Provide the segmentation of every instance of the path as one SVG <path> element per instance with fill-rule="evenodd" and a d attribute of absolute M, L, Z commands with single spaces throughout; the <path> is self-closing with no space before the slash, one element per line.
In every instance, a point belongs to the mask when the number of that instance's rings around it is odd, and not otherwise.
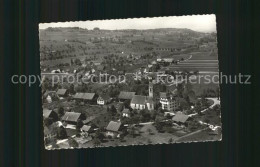
<path fill-rule="evenodd" d="M 203 128 L 205 129 L 201 129 L 194 132 L 188 134 L 180 137 L 175 140 L 174 142 L 176 142 L 181 139 L 195 134 L 207 129 L 208 128 Z"/>
<path fill-rule="evenodd" d="M 220 104 L 220 100 L 219 100 L 216 98 L 207 98 L 205 99 L 212 100 L 214 102 L 210 107 L 203 110 L 200 112 L 202 113 L 206 111 L 210 108 L 213 108 L 215 105 Z M 196 115 L 199 113 L 195 113 L 193 114 L 187 115 L 191 117 Z"/>

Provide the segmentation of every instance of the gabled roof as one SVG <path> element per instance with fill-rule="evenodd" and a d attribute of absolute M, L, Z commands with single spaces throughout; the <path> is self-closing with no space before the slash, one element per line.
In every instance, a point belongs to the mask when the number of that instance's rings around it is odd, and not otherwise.
<path fill-rule="evenodd" d="M 129 114 L 130 112 L 130 110 L 126 108 L 121 112 L 124 113 Z"/>
<path fill-rule="evenodd" d="M 67 89 L 58 89 L 57 92 L 58 95 L 65 95 L 67 91 Z"/>
<path fill-rule="evenodd" d="M 83 97 L 81 97 L 85 100 L 92 100 L 94 98 L 95 94 L 96 93 L 84 93 Z"/>
<path fill-rule="evenodd" d="M 131 101 L 131 103 L 138 104 L 144 104 L 142 105 L 146 104 L 146 96 L 138 95 L 134 95 Z"/>
<path fill-rule="evenodd" d="M 81 113 L 71 112 L 66 112 L 62 118 L 63 121 L 77 122 L 81 115 Z"/>
<path fill-rule="evenodd" d="M 146 98 L 146 102 L 149 103 L 153 103 L 154 102 L 152 97 L 147 96 Z"/>
<path fill-rule="evenodd" d="M 121 125 L 121 122 L 118 122 L 110 121 L 107 127 L 106 126 L 106 130 L 117 132 L 119 129 Z"/>
<path fill-rule="evenodd" d="M 190 117 L 187 115 L 180 113 L 176 113 L 176 114 L 172 119 L 173 121 L 178 122 L 185 123 Z"/>
<path fill-rule="evenodd" d="M 76 93 L 73 98 L 76 99 L 93 100 L 92 99 L 94 98 L 95 94 L 96 93 Z"/>
<path fill-rule="evenodd" d="M 131 101 L 131 103 L 136 104 L 140 104 L 145 105 L 147 103 L 153 103 L 153 99 L 151 97 L 139 95 L 134 95 Z"/>
<path fill-rule="evenodd" d="M 73 98 L 78 99 L 82 99 L 84 93 L 76 93 L 73 97 Z"/>
<path fill-rule="evenodd" d="M 82 130 L 88 132 L 91 128 L 91 126 L 85 125 L 83 125 L 81 129 Z"/>
<path fill-rule="evenodd" d="M 43 117 L 45 118 L 49 118 L 50 114 L 51 114 L 52 110 L 47 109 L 43 109 Z"/>
<path fill-rule="evenodd" d="M 135 94 L 135 92 L 127 92 L 121 91 L 118 97 L 119 99 L 123 99 L 128 100 L 126 99 L 131 100 Z"/>

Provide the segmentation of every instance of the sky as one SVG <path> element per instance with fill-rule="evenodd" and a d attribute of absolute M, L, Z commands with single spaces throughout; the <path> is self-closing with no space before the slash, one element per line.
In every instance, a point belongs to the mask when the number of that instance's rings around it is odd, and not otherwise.
<path fill-rule="evenodd" d="M 216 18 L 214 14 L 210 15 L 204 15 L 182 16 L 163 17 L 143 18 L 124 19 L 106 20 L 84 21 L 72 22 L 68 22 L 46 23 L 40 23 L 39 25 L 39 29 L 44 29 L 50 27 L 77 27 L 91 29 L 97 27 L 101 29 L 113 30 L 128 29 L 145 29 L 168 28 L 187 28 L 195 31 L 204 32 L 216 32 Z"/>

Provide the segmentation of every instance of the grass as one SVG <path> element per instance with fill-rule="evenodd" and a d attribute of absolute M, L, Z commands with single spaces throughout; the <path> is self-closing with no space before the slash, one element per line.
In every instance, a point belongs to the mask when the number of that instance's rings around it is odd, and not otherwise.
<path fill-rule="evenodd" d="M 198 133 L 195 133 L 191 135 L 186 136 L 188 137 L 183 137 L 176 141 L 179 142 L 190 142 L 194 141 L 198 142 L 213 141 L 217 141 L 221 140 L 221 132 L 219 131 L 220 132 L 216 135 L 212 135 L 208 134 L 210 133 L 210 130 L 201 130 L 203 131 L 198 131 Z"/>

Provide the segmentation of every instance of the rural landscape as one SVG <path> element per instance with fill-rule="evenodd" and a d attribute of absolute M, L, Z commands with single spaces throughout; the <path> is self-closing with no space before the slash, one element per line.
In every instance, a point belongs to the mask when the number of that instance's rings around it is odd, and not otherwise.
<path fill-rule="evenodd" d="M 208 82 L 204 76 L 210 78 L 219 74 L 217 39 L 217 32 L 200 32 L 185 28 L 123 29 L 108 30 L 101 27 L 95 27 L 91 29 L 79 27 L 49 27 L 44 29 L 39 29 L 40 57 L 41 76 L 43 80 L 42 87 L 42 98 L 44 143 L 46 149 L 85 148 L 153 144 L 163 144 L 187 142 L 218 141 L 222 139 L 220 95 L 219 83 Z"/>

